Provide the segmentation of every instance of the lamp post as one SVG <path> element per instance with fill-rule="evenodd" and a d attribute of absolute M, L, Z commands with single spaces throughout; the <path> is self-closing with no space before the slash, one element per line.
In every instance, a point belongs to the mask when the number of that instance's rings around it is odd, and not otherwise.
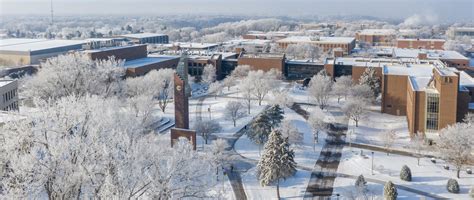
<path fill-rule="evenodd" d="M 374 166 L 373 161 L 374 163 L 374 153 L 372 150 L 371 155 L 372 153 L 372 159 L 371 170 L 371 174 L 374 175 L 373 170 Z"/>
<path fill-rule="evenodd" d="M 209 116 L 209 120 L 212 120 L 211 115 L 211 105 L 209 105 L 208 110 Z"/>

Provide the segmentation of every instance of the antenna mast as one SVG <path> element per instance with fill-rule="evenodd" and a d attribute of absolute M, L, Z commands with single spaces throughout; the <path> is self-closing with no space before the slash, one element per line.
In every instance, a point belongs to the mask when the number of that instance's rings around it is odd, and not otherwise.
<path fill-rule="evenodd" d="M 53 16 L 53 0 L 49 1 L 52 3 L 50 3 L 51 7 L 51 24 L 52 26 L 54 21 Z"/>

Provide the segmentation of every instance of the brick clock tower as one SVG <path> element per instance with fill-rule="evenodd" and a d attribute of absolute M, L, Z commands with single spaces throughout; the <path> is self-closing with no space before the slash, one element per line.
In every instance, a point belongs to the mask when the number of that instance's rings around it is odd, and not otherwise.
<path fill-rule="evenodd" d="M 179 137 L 185 137 L 193 144 L 193 148 L 196 149 L 196 132 L 189 129 L 189 97 L 191 93 L 190 87 L 188 83 L 188 76 L 187 58 L 186 53 L 183 53 L 181 57 L 174 76 L 174 91 L 175 113 L 175 128 L 171 128 L 171 147 Z"/>

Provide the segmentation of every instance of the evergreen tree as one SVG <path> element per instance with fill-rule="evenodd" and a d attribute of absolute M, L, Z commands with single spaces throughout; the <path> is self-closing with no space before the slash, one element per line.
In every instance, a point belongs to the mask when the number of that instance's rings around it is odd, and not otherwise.
<path fill-rule="evenodd" d="M 251 130 L 247 132 L 247 135 L 254 143 L 259 145 L 259 153 L 261 147 L 267 140 L 272 128 L 270 120 L 266 114 L 260 114 L 251 125 Z"/>
<path fill-rule="evenodd" d="M 398 195 L 397 190 L 394 184 L 390 181 L 389 181 L 385 184 L 384 189 L 384 199 L 387 200 L 396 200 Z"/>
<path fill-rule="evenodd" d="M 273 105 L 271 108 L 264 113 L 269 118 L 271 125 L 272 128 L 279 126 L 284 117 L 284 112 L 279 105 Z"/>
<path fill-rule="evenodd" d="M 294 160 L 294 152 L 290 149 L 290 145 L 287 138 L 283 138 L 281 133 L 277 130 L 273 130 L 269 137 L 269 141 L 265 145 L 264 152 L 261 158 L 258 163 L 257 168 L 257 176 L 262 186 L 267 186 L 272 183 L 276 182 L 278 199 L 280 199 L 279 188 L 279 180 L 282 178 L 286 178 L 293 175 L 296 171 L 296 164 Z"/>
<path fill-rule="evenodd" d="M 400 179 L 406 181 L 410 181 L 412 180 L 412 176 L 410 168 L 406 165 L 404 165 L 401 170 L 400 175 Z"/>
<path fill-rule="evenodd" d="M 367 191 L 367 184 L 366 186 L 367 182 L 365 180 L 364 176 L 362 174 L 356 179 L 355 186 L 356 188 L 358 193 L 361 195 L 365 196 L 365 195 Z"/>
<path fill-rule="evenodd" d="M 447 190 L 451 193 L 459 193 L 459 189 L 460 190 L 458 182 L 454 179 L 449 179 L 447 183 Z"/>
<path fill-rule="evenodd" d="M 374 67 L 368 67 L 362 74 L 359 80 L 359 84 L 364 85 L 368 85 L 372 90 L 374 94 L 374 97 L 377 97 L 379 94 L 381 90 L 380 87 L 380 79 L 376 76 L 376 72 Z"/>

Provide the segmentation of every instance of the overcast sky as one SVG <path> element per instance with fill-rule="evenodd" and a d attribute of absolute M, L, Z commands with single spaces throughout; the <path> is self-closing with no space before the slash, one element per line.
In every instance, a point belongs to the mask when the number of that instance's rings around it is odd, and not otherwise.
<path fill-rule="evenodd" d="M 360 15 L 387 18 L 402 19 L 417 14 L 435 16 L 438 20 L 443 21 L 474 20 L 474 0 L 53 0 L 55 14 L 60 15 L 105 15 L 109 14 L 120 15 L 138 15 L 143 14 L 150 15 L 173 14 L 217 14 L 246 15 L 272 15 L 287 16 L 310 15 L 328 16 L 329 15 Z M 49 14 L 50 10 L 50 0 L 0 0 L 0 7 L 2 15 L 19 14 Z"/>

